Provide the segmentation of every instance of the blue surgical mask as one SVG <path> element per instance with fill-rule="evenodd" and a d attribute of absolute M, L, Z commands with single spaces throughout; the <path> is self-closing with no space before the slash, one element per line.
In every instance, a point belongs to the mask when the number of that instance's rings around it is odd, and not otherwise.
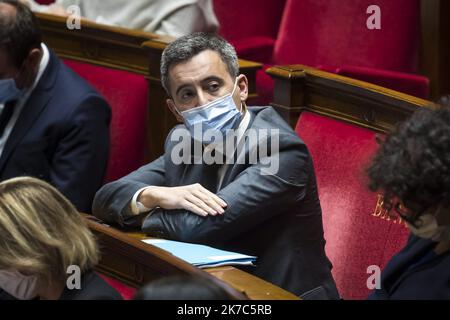
<path fill-rule="evenodd" d="M 9 78 L 7 79 L 0 79 L 0 104 L 4 104 L 9 101 L 16 100 L 20 99 L 24 94 L 25 91 L 18 88 L 17 87 L 16 83 L 13 78 Z"/>
<path fill-rule="evenodd" d="M 185 124 L 194 140 L 200 141 L 206 144 L 213 142 L 219 142 L 223 140 L 229 130 L 236 129 L 242 118 L 242 113 L 237 110 L 233 97 L 235 91 L 237 86 L 237 78 L 232 92 L 206 104 L 180 113 L 184 120 Z"/>

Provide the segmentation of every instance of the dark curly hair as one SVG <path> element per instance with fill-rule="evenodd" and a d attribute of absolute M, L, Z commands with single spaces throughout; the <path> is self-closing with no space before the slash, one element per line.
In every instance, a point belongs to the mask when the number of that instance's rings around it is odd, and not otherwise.
<path fill-rule="evenodd" d="M 384 205 L 386 209 L 391 209 L 393 198 L 399 198 L 408 208 L 408 204 L 413 204 L 416 209 L 424 210 L 443 201 L 449 203 L 450 179 L 450 104 L 436 110 L 422 109 L 418 110 L 406 121 L 398 125 L 395 129 L 386 139 L 376 155 L 368 169 L 368 173 L 370 180 L 369 186 L 372 191 L 381 190 L 384 194 Z"/>

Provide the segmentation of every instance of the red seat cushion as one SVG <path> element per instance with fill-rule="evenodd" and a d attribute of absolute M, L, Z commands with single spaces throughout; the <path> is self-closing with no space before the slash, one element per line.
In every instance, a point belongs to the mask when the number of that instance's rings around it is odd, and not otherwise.
<path fill-rule="evenodd" d="M 105 182 L 112 181 L 124 176 L 144 164 L 146 159 L 146 150 L 148 150 L 147 127 L 148 119 L 147 114 L 148 110 L 147 106 L 148 86 L 144 76 L 124 71 L 116 70 L 76 61 L 69 60 L 65 60 L 66 64 L 87 81 L 102 94 L 111 106 L 112 114 L 112 119 L 110 127 L 111 143 L 107 172 L 105 178 Z"/>
<path fill-rule="evenodd" d="M 371 68 L 348 66 L 344 66 L 337 69 L 336 73 L 341 75 L 360 80 L 379 85 L 380 86 L 391 89 L 425 99 L 428 99 L 429 95 L 429 82 L 428 78 L 418 75 Z"/>
<path fill-rule="evenodd" d="M 359 299 L 366 298 L 370 292 L 366 284 L 368 277 L 367 268 L 373 264 L 383 268 L 392 255 L 403 247 L 409 232 L 405 225 L 396 220 L 388 220 L 380 215 L 380 211 L 376 209 L 377 205 L 378 195 L 368 190 L 365 169 L 377 148 L 376 134 L 372 131 L 308 112 L 303 112 L 297 124 L 296 131 L 305 142 L 310 150 L 314 162 L 318 185 L 319 195 L 322 207 L 327 254 L 333 264 L 333 272 L 340 294 L 347 299 Z"/>
<path fill-rule="evenodd" d="M 137 290 L 121 282 L 120 281 L 107 276 L 99 273 L 97 273 L 100 277 L 118 292 L 119 292 L 124 300 L 132 300 Z"/>

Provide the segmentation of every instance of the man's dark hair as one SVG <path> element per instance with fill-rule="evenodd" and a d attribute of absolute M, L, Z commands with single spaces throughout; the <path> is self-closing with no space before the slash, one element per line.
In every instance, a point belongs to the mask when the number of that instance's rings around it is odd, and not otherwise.
<path fill-rule="evenodd" d="M 35 48 L 39 48 L 42 41 L 40 29 L 36 18 L 30 9 L 26 5 L 14 0 L 0 0 L 0 4 L 8 4 L 16 8 L 16 14 L 12 15 L 2 14 L 0 11 L 0 48 L 5 50 L 16 67 L 20 68 L 30 51 Z"/>
<path fill-rule="evenodd" d="M 211 50 L 216 52 L 220 55 L 221 59 L 225 64 L 230 75 L 233 78 L 237 77 L 239 73 L 239 67 L 237 54 L 233 46 L 218 35 L 201 32 L 197 32 L 179 38 L 167 46 L 162 55 L 160 69 L 162 85 L 170 97 L 169 81 L 168 76 L 170 67 L 174 66 L 180 63 L 187 61 L 196 55 L 206 50 Z"/>
<path fill-rule="evenodd" d="M 450 203 L 450 105 L 443 105 L 437 110 L 422 109 L 416 112 L 407 120 L 400 124 L 396 128 L 386 139 L 368 169 L 371 191 L 382 190 L 384 194 L 384 206 L 389 210 L 393 199 L 397 196 L 408 208 L 408 204 L 413 204 L 420 212 L 440 203 Z"/>

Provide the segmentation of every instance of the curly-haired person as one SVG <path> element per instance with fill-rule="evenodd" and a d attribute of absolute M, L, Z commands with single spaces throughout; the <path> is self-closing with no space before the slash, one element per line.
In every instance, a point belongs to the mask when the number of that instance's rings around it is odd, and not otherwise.
<path fill-rule="evenodd" d="M 392 213 L 398 214 L 406 223 L 411 233 L 409 240 L 405 247 L 393 257 L 383 271 L 381 277 L 381 287 L 374 290 L 368 299 L 450 299 L 450 104 L 437 110 L 419 110 L 410 118 L 398 126 L 392 134 L 387 137 L 368 170 L 372 190 L 381 190 L 384 195 L 384 206 Z"/>

